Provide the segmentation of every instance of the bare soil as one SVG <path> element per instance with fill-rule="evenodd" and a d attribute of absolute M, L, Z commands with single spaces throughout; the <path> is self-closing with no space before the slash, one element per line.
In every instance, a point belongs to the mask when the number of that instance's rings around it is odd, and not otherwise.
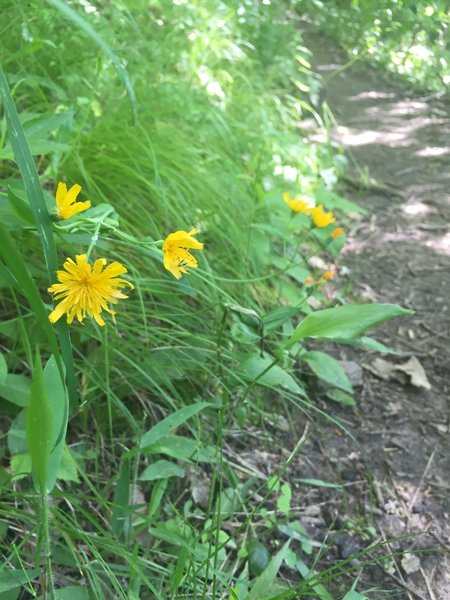
<path fill-rule="evenodd" d="M 368 218 L 352 220 L 347 226 L 348 240 L 337 269 L 349 268 L 353 300 L 393 303 L 415 310 L 414 316 L 391 321 L 376 330 L 375 337 L 403 355 L 382 355 L 342 347 L 334 354 L 363 368 L 357 375 L 357 408 L 353 410 L 318 400 L 320 406 L 344 425 L 354 440 L 332 424 L 321 426 L 321 436 L 307 443 L 295 467 L 297 477 L 342 482 L 346 494 L 323 488 L 313 488 L 298 499 L 302 506 L 302 521 L 316 540 L 326 533 L 332 541 L 324 560 L 330 564 L 380 542 L 386 542 L 376 554 L 382 558 L 364 570 L 358 588 L 374 599 L 390 598 L 450 600 L 450 481 L 449 390 L 450 360 L 450 122 L 449 103 L 408 88 L 403 80 L 383 73 L 363 61 L 344 69 L 349 57 L 329 39 L 305 26 L 304 44 L 313 51 L 314 69 L 324 77 L 324 97 L 337 121 L 332 137 L 345 148 L 350 167 L 346 186 L 341 193 L 369 210 Z M 384 380 L 370 369 L 377 356 L 398 365 L 415 356 L 422 366 L 432 389 L 391 378 Z"/>

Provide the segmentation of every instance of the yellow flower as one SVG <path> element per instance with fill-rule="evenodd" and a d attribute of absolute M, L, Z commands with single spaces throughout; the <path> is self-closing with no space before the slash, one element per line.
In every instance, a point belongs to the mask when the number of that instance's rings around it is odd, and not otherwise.
<path fill-rule="evenodd" d="M 310 210 L 310 212 L 313 222 L 316 227 L 322 228 L 327 226 L 335 221 L 335 219 L 332 212 L 327 212 L 329 213 L 324 212 L 322 204 Z"/>
<path fill-rule="evenodd" d="M 86 260 L 86 254 L 76 256 L 76 263 L 69 257 L 64 264 L 64 270 L 60 270 L 56 273 L 59 283 L 54 284 L 47 290 L 54 295 L 54 300 L 62 300 L 49 315 L 50 322 L 55 323 L 63 314 L 67 312 L 67 321 L 70 325 L 76 317 L 81 323 L 86 315 L 92 317 L 101 326 L 106 325 L 100 315 L 103 309 L 113 315 L 116 313 L 108 307 L 108 303 L 116 304 L 119 299 L 128 298 L 118 290 L 126 285 L 133 289 L 133 284 L 117 276 L 127 273 L 127 269 L 117 262 L 113 262 L 103 270 L 107 262 L 104 258 L 97 259 L 92 267 Z"/>
<path fill-rule="evenodd" d="M 313 283 L 313 279 L 310 275 L 309 277 L 307 277 L 303 283 L 306 286 L 308 286 Z"/>
<path fill-rule="evenodd" d="M 188 274 L 187 267 L 196 268 L 198 265 L 197 261 L 188 251 L 188 249 L 194 249 L 199 250 L 203 249 L 204 244 L 191 237 L 199 232 L 195 228 L 188 232 L 183 231 L 179 231 L 169 234 L 165 240 L 162 247 L 164 254 L 164 267 L 168 270 L 179 280 L 183 273 Z"/>
<path fill-rule="evenodd" d="M 59 215 L 61 219 L 67 219 L 80 212 L 86 210 L 91 207 L 91 201 L 80 202 L 76 202 L 76 199 L 81 190 L 81 186 L 77 184 L 73 185 L 68 191 L 66 184 L 59 181 L 56 194 L 56 203 Z"/>
<path fill-rule="evenodd" d="M 283 199 L 289 206 L 293 212 L 298 213 L 308 213 L 311 209 L 311 202 L 309 198 L 305 196 L 301 198 L 296 199 L 292 199 L 289 193 L 285 192 L 283 195 Z"/>
<path fill-rule="evenodd" d="M 344 230 L 342 227 L 338 227 L 330 234 L 333 239 L 335 239 L 343 235 L 344 234 Z"/>
<path fill-rule="evenodd" d="M 334 278 L 334 272 L 330 270 L 328 271 L 327 271 L 323 274 L 322 279 L 325 281 L 329 280 Z"/>

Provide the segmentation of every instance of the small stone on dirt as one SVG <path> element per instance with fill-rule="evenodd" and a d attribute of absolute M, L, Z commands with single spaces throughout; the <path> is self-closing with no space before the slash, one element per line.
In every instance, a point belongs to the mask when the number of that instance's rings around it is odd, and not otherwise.
<path fill-rule="evenodd" d="M 348 377 L 353 387 L 359 387 L 363 385 L 363 372 L 361 366 L 354 361 L 343 360 L 339 361 L 341 365 Z"/>
<path fill-rule="evenodd" d="M 360 544 L 349 535 L 345 533 L 339 536 L 336 541 L 336 547 L 337 545 L 339 555 L 342 559 L 346 559 L 357 553 L 361 550 Z"/>
<path fill-rule="evenodd" d="M 401 560 L 401 565 L 406 574 L 411 574 L 416 572 L 420 570 L 421 564 L 419 558 L 415 555 L 408 553 L 407 552 Z"/>

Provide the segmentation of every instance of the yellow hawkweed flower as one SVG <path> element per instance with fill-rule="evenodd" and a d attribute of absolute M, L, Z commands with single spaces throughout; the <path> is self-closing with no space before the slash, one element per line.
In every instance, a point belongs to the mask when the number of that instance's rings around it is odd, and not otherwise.
<path fill-rule="evenodd" d="M 344 234 L 344 230 L 342 227 L 338 227 L 330 234 L 333 239 L 335 239 L 342 236 Z"/>
<path fill-rule="evenodd" d="M 162 247 L 164 254 L 164 267 L 168 270 L 179 280 L 183 273 L 188 274 L 187 267 L 196 268 L 198 265 L 197 261 L 188 251 L 188 249 L 194 249 L 199 250 L 203 249 L 204 244 L 196 240 L 193 236 L 199 232 L 195 228 L 187 232 L 181 230 L 168 235 L 164 242 Z"/>
<path fill-rule="evenodd" d="M 306 213 L 310 211 L 311 207 L 311 203 L 309 198 L 305 196 L 303 199 L 297 198 L 299 199 L 292 199 L 289 193 L 285 192 L 283 195 L 283 199 L 289 206 L 293 212 L 298 213 Z"/>
<path fill-rule="evenodd" d="M 56 272 L 58 282 L 47 289 L 54 295 L 54 300 L 62 300 L 49 315 L 50 322 L 55 323 L 63 314 L 67 312 L 67 321 L 70 325 L 76 317 L 80 323 L 87 315 L 93 318 L 101 326 L 106 325 L 100 315 L 103 309 L 113 315 L 116 313 L 108 307 L 108 303 L 115 304 L 121 299 L 128 298 L 118 290 L 126 285 L 133 289 L 133 285 L 129 282 L 117 277 L 127 272 L 126 268 L 117 262 L 113 262 L 103 270 L 107 262 L 104 258 L 97 259 L 92 267 L 86 260 L 86 254 L 76 256 L 76 263 L 69 257 L 64 264 L 64 269 Z"/>
<path fill-rule="evenodd" d="M 323 228 L 327 226 L 335 221 L 335 219 L 332 212 L 327 212 L 329 213 L 324 212 L 322 204 L 314 208 L 309 211 L 312 219 L 315 226 L 319 228 Z"/>
<path fill-rule="evenodd" d="M 326 271 L 322 276 L 322 280 L 326 281 L 334 278 L 334 272 L 330 270 L 328 271 Z"/>
<path fill-rule="evenodd" d="M 76 199 L 81 190 L 81 186 L 77 184 L 73 185 L 68 191 L 66 184 L 62 182 L 59 182 L 57 187 L 56 198 L 56 203 L 59 215 L 61 219 L 67 219 L 80 212 L 86 210 L 91 207 L 91 201 L 76 202 Z"/>
<path fill-rule="evenodd" d="M 313 283 L 313 279 L 310 275 L 309 277 L 307 277 L 303 283 L 306 286 L 308 286 Z"/>

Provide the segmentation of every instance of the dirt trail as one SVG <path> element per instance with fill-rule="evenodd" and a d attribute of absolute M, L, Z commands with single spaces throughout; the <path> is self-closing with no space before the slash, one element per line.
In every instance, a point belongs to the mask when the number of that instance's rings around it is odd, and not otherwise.
<path fill-rule="evenodd" d="M 325 97 L 338 123 L 332 135 L 346 150 L 350 165 L 349 187 L 342 193 L 369 209 L 370 217 L 349 224 L 348 244 L 339 264 L 350 267 L 355 297 L 377 302 L 395 303 L 415 310 L 417 314 L 407 319 L 397 319 L 376 330 L 376 337 L 389 346 L 405 353 L 401 356 L 379 355 L 343 349 L 340 356 L 362 365 L 372 364 L 377 356 L 396 364 L 404 363 L 413 355 L 421 363 L 432 386 L 430 390 L 391 380 L 385 381 L 363 367 L 362 385 L 358 390 L 358 409 L 353 413 L 340 409 L 338 415 L 358 440 L 361 449 L 355 451 L 347 439 L 327 430 L 316 456 L 308 458 L 316 467 L 310 474 L 317 477 L 319 463 L 323 474 L 328 467 L 348 485 L 344 518 L 336 507 L 342 522 L 355 522 L 359 516 L 367 517 L 370 505 L 378 540 L 419 533 L 384 547 L 383 553 L 412 550 L 407 558 L 391 558 L 388 569 L 375 566 L 366 571 L 363 582 L 383 590 L 369 596 L 377 600 L 387 597 L 450 600 L 450 491 L 449 396 L 450 354 L 450 124 L 449 105 L 408 89 L 398 78 L 386 76 L 363 62 L 338 72 L 348 61 L 347 56 L 331 41 L 305 27 L 304 44 L 314 52 L 314 67 L 324 78 Z M 363 536 L 356 530 L 337 540 L 339 558 L 346 555 L 339 546 L 347 543 L 353 551 L 364 547 Z M 369 465 L 374 479 L 374 499 L 369 500 L 367 483 L 358 485 L 360 479 L 364 480 L 365 463 Z M 319 455 L 325 447 L 328 458 Z M 306 461 L 301 474 L 305 478 Z"/>

